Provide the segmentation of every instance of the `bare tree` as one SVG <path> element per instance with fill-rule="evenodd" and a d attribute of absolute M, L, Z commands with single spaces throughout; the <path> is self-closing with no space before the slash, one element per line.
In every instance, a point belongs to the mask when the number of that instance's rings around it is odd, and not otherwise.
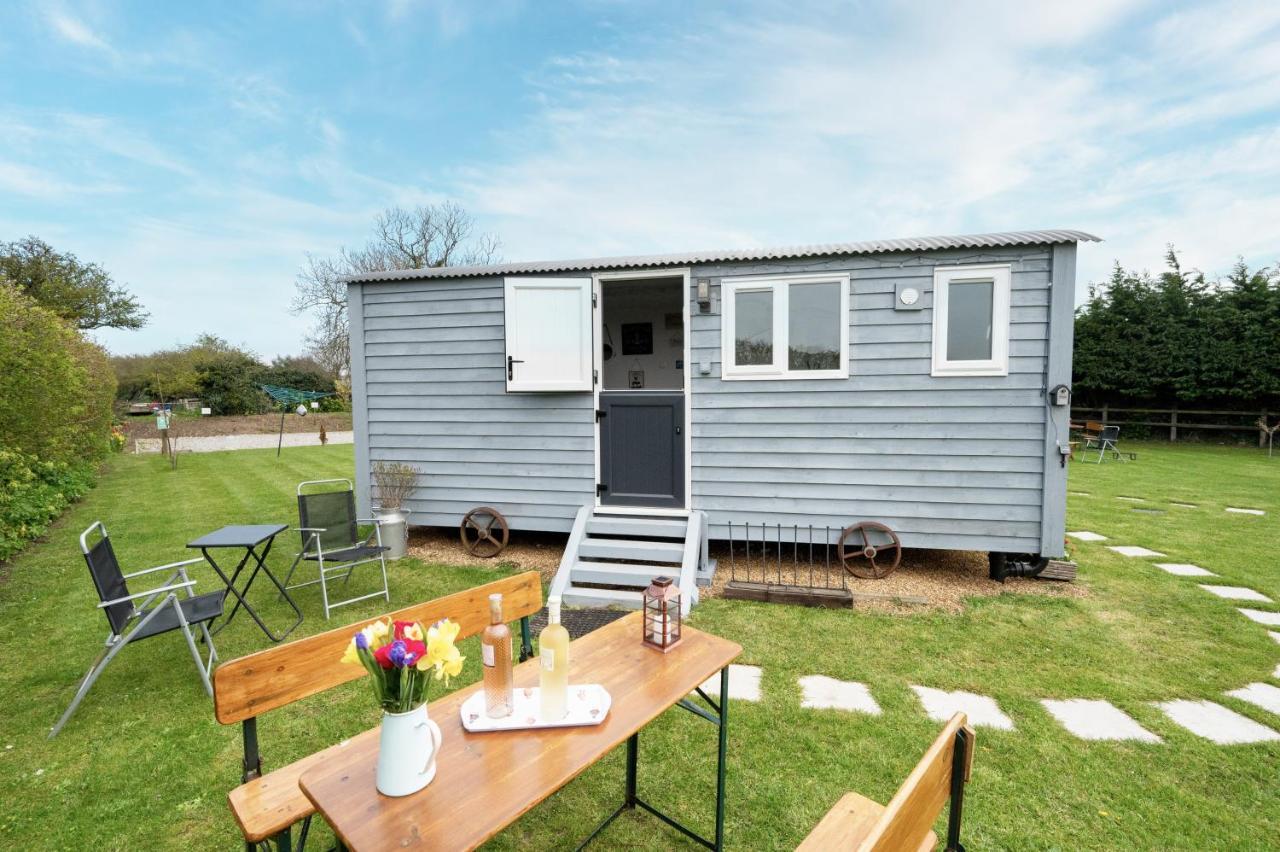
<path fill-rule="evenodd" d="M 474 235 L 475 221 L 465 209 L 450 202 L 407 209 L 397 207 L 389 208 L 375 218 L 373 236 L 362 249 L 341 248 L 334 257 L 318 257 L 308 254 L 296 281 L 296 293 L 292 306 L 294 313 L 314 312 L 316 321 L 307 339 L 309 354 L 336 376 L 344 378 L 349 374 L 350 359 L 346 285 L 342 276 L 369 272 L 493 263 L 498 259 L 500 243 L 493 234 Z"/>

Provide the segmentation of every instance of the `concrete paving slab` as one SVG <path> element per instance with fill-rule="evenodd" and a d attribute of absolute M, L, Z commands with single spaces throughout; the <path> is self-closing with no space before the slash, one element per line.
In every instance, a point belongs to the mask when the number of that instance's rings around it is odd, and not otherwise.
<path fill-rule="evenodd" d="M 1274 612 L 1257 610 L 1248 608 L 1238 608 L 1239 612 L 1251 620 L 1264 625 L 1280 627 L 1280 612 Z"/>
<path fill-rule="evenodd" d="M 757 702 L 761 700 L 761 683 L 762 671 L 759 667 L 748 665 L 730 664 L 729 669 L 729 699 Z M 709 695 L 719 696 L 720 675 L 716 674 L 702 684 L 702 690 Z"/>
<path fill-rule="evenodd" d="M 1248 508 L 1227 507 L 1225 511 L 1229 513 L 1250 515 L 1257 516 L 1262 516 L 1266 514 L 1264 510 Z"/>
<path fill-rule="evenodd" d="M 1089 531 L 1075 531 L 1065 533 L 1069 537 L 1074 538 L 1080 541 L 1091 542 L 1105 541 L 1108 537 Z"/>
<path fill-rule="evenodd" d="M 1154 704 L 1175 723 L 1199 736 L 1221 745 L 1243 744 L 1274 741 L 1280 740 L 1280 734 L 1246 717 L 1210 701 L 1176 700 Z"/>
<path fill-rule="evenodd" d="M 944 722 L 948 720 L 957 712 L 964 712 L 968 717 L 969 723 L 976 726 L 983 726 L 1006 730 L 1014 730 L 1013 721 L 1001 711 L 993 698 L 964 691 L 956 691 L 950 692 L 912 684 L 911 689 L 916 692 L 928 716 L 935 721 Z"/>
<path fill-rule="evenodd" d="M 1177 576 L 1218 576 L 1212 572 L 1193 564 L 1183 563 L 1156 563 L 1155 567 Z"/>
<path fill-rule="evenodd" d="M 1132 740 L 1154 743 L 1162 742 L 1161 738 L 1145 729 L 1121 710 L 1105 700 L 1074 699 L 1060 700 L 1044 699 L 1042 703 L 1048 712 L 1072 734 L 1085 740 Z"/>
<path fill-rule="evenodd" d="M 1238 600 L 1265 603 L 1269 603 L 1273 600 L 1265 595 L 1252 589 L 1241 587 L 1199 584 L 1200 588 L 1220 598 L 1231 600 Z"/>
<path fill-rule="evenodd" d="M 800 678 L 798 682 L 802 690 L 801 707 L 816 709 L 837 709 L 880 716 L 881 708 L 863 683 L 844 681 L 821 675 L 810 675 Z"/>
<path fill-rule="evenodd" d="M 1224 694 L 1254 705 L 1270 713 L 1280 716 L 1280 688 L 1264 683 L 1250 683 L 1242 688 L 1230 691 Z"/>
<path fill-rule="evenodd" d="M 1107 548 L 1129 558 L 1140 557 L 1164 557 L 1166 554 L 1143 547 L 1122 545 L 1123 546 L 1110 546 Z"/>

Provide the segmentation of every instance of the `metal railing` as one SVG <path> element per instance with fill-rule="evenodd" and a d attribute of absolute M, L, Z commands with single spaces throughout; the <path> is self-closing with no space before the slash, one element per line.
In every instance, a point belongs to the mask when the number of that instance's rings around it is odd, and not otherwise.
<path fill-rule="evenodd" d="M 770 585 L 846 591 L 848 575 L 837 555 L 837 542 L 842 529 L 828 526 L 728 522 L 714 525 L 716 536 L 726 548 L 731 581 Z"/>

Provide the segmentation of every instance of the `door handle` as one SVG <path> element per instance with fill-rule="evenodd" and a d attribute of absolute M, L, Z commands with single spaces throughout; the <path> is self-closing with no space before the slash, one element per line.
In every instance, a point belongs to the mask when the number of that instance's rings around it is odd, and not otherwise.
<path fill-rule="evenodd" d="M 524 363 L 524 361 L 520 359 L 514 359 L 514 357 L 509 355 L 507 359 L 507 364 L 508 380 L 514 380 L 514 364 L 519 363 Z"/>
<path fill-rule="evenodd" d="M 675 433 L 678 434 L 682 434 L 682 426 L 677 425 L 675 428 Z"/>

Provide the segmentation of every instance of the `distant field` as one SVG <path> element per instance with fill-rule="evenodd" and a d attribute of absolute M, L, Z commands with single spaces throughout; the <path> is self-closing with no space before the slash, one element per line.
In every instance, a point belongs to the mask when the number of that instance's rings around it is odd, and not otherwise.
<path fill-rule="evenodd" d="M 180 436 L 214 436 L 261 433 L 275 433 L 279 431 L 281 419 L 279 413 L 273 414 L 234 416 L 211 416 L 207 417 L 177 416 L 171 423 L 172 434 Z M 327 431 L 346 431 L 352 429 L 352 415 L 348 412 L 332 413 L 310 413 L 304 418 L 291 413 L 284 418 L 284 431 L 294 433 L 318 432 L 322 423 Z M 124 429 L 128 439 L 125 451 L 132 451 L 134 440 L 138 438 L 159 438 L 154 416 L 124 417 Z"/>

